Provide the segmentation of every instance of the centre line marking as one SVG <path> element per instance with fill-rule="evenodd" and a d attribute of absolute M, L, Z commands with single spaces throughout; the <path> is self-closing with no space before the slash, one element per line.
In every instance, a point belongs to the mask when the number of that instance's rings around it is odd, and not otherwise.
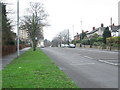
<path fill-rule="evenodd" d="M 88 56 L 83 56 L 86 58 L 92 59 L 94 59 Z"/>
<path fill-rule="evenodd" d="M 77 64 L 69 64 L 72 65 L 92 65 L 96 63 L 83 63 L 79 64 L 75 63 Z"/>

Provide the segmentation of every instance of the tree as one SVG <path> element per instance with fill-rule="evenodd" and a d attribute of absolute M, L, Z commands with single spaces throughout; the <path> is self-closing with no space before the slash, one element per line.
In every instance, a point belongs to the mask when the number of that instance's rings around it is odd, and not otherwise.
<path fill-rule="evenodd" d="M 2 6 L 2 45 L 14 45 L 15 43 L 15 34 L 11 31 L 12 29 L 11 23 L 13 22 L 9 21 L 11 20 L 7 18 L 6 9 L 6 5 L 2 3 L 1 2 Z"/>
<path fill-rule="evenodd" d="M 43 32 L 42 34 L 43 27 L 48 25 L 46 21 L 46 19 L 48 15 L 45 11 L 43 7 L 43 4 L 39 3 L 30 3 L 30 8 L 28 10 L 30 14 L 31 15 L 25 16 L 24 17 L 23 21 L 22 19 L 22 24 L 20 28 L 28 31 L 30 37 L 33 43 L 33 51 L 37 50 L 36 49 L 37 43 L 39 39 L 40 41 L 41 37 L 43 40 L 44 36 L 43 38 Z"/>
<path fill-rule="evenodd" d="M 103 33 L 103 43 L 107 44 L 106 43 L 106 38 L 111 37 L 111 33 L 108 26 L 107 28 L 106 26 L 106 28 Z"/>
<path fill-rule="evenodd" d="M 67 41 L 71 40 L 69 33 L 69 31 L 67 30 L 66 30 L 59 32 L 54 38 L 52 41 L 54 42 L 54 44 L 53 42 L 54 46 L 58 46 L 60 44 L 61 47 L 61 44 L 68 44 L 69 42 Z"/>
<path fill-rule="evenodd" d="M 86 31 L 85 33 L 82 29 L 82 33 L 80 35 L 80 40 L 84 39 L 85 36 L 86 38 Z"/>

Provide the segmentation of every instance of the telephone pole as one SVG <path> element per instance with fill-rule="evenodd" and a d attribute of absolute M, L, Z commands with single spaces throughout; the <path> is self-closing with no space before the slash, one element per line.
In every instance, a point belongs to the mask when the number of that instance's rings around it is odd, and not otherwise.
<path fill-rule="evenodd" d="M 69 28 L 68 30 L 68 46 L 69 44 Z"/>
<path fill-rule="evenodd" d="M 111 18 L 111 32 L 112 30 L 112 16 Z"/>
<path fill-rule="evenodd" d="M 19 0 L 17 0 L 17 55 L 19 58 Z"/>
<path fill-rule="evenodd" d="M 82 40 L 82 20 L 81 22 L 81 42 Z"/>
<path fill-rule="evenodd" d="M 74 25 L 72 25 L 73 33 L 73 40 L 74 38 Z"/>
<path fill-rule="evenodd" d="M 81 34 L 82 32 L 82 20 L 81 22 Z"/>

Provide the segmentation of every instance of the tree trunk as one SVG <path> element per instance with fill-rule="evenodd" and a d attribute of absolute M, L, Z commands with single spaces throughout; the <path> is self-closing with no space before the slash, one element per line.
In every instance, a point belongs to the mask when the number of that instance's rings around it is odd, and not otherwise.
<path fill-rule="evenodd" d="M 36 42 L 37 41 L 33 40 L 33 51 L 36 51 Z"/>

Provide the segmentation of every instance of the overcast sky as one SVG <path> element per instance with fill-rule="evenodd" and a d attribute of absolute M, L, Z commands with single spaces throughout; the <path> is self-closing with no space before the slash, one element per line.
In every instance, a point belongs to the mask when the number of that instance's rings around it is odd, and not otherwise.
<path fill-rule="evenodd" d="M 69 29 L 72 37 L 74 35 L 78 32 L 79 34 L 81 31 L 81 20 L 82 22 L 82 29 L 85 31 L 91 31 L 93 26 L 97 28 L 100 27 L 101 23 L 104 23 L 104 26 L 109 26 L 110 24 L 110 19 L 112 16 L 113 20 L 113 24 L 114 22 L 116 26 L 118 23 L 118 1 L 120 1 L 120 0 L 19 0 L 20 2 L 20 17 L 21 17 L 27 14 L 25 9 L 29 7 L 29 2 L 41 2 L 43 3 L 45 8 L 49 15 L 48 19 L 49 23 L 52 26 L 44 28 L 44 33 L 45 39 L 52 40 L 53 37 L 55 37 L 55 35 L 61 31 L 66 30 L 64 29 Z M 7 0 L 5 1 L 9 3 L 7 9 L 12 9 L 15 13 L 10 15 L 11 18 L 15 20 L 16 20 L 16 4 L 17 0 Z M 74 30 L 73 28 L 72 26 L 74 26 Z M 15 32 L 17 31 L 15 30 L 14 30 Z"/>

